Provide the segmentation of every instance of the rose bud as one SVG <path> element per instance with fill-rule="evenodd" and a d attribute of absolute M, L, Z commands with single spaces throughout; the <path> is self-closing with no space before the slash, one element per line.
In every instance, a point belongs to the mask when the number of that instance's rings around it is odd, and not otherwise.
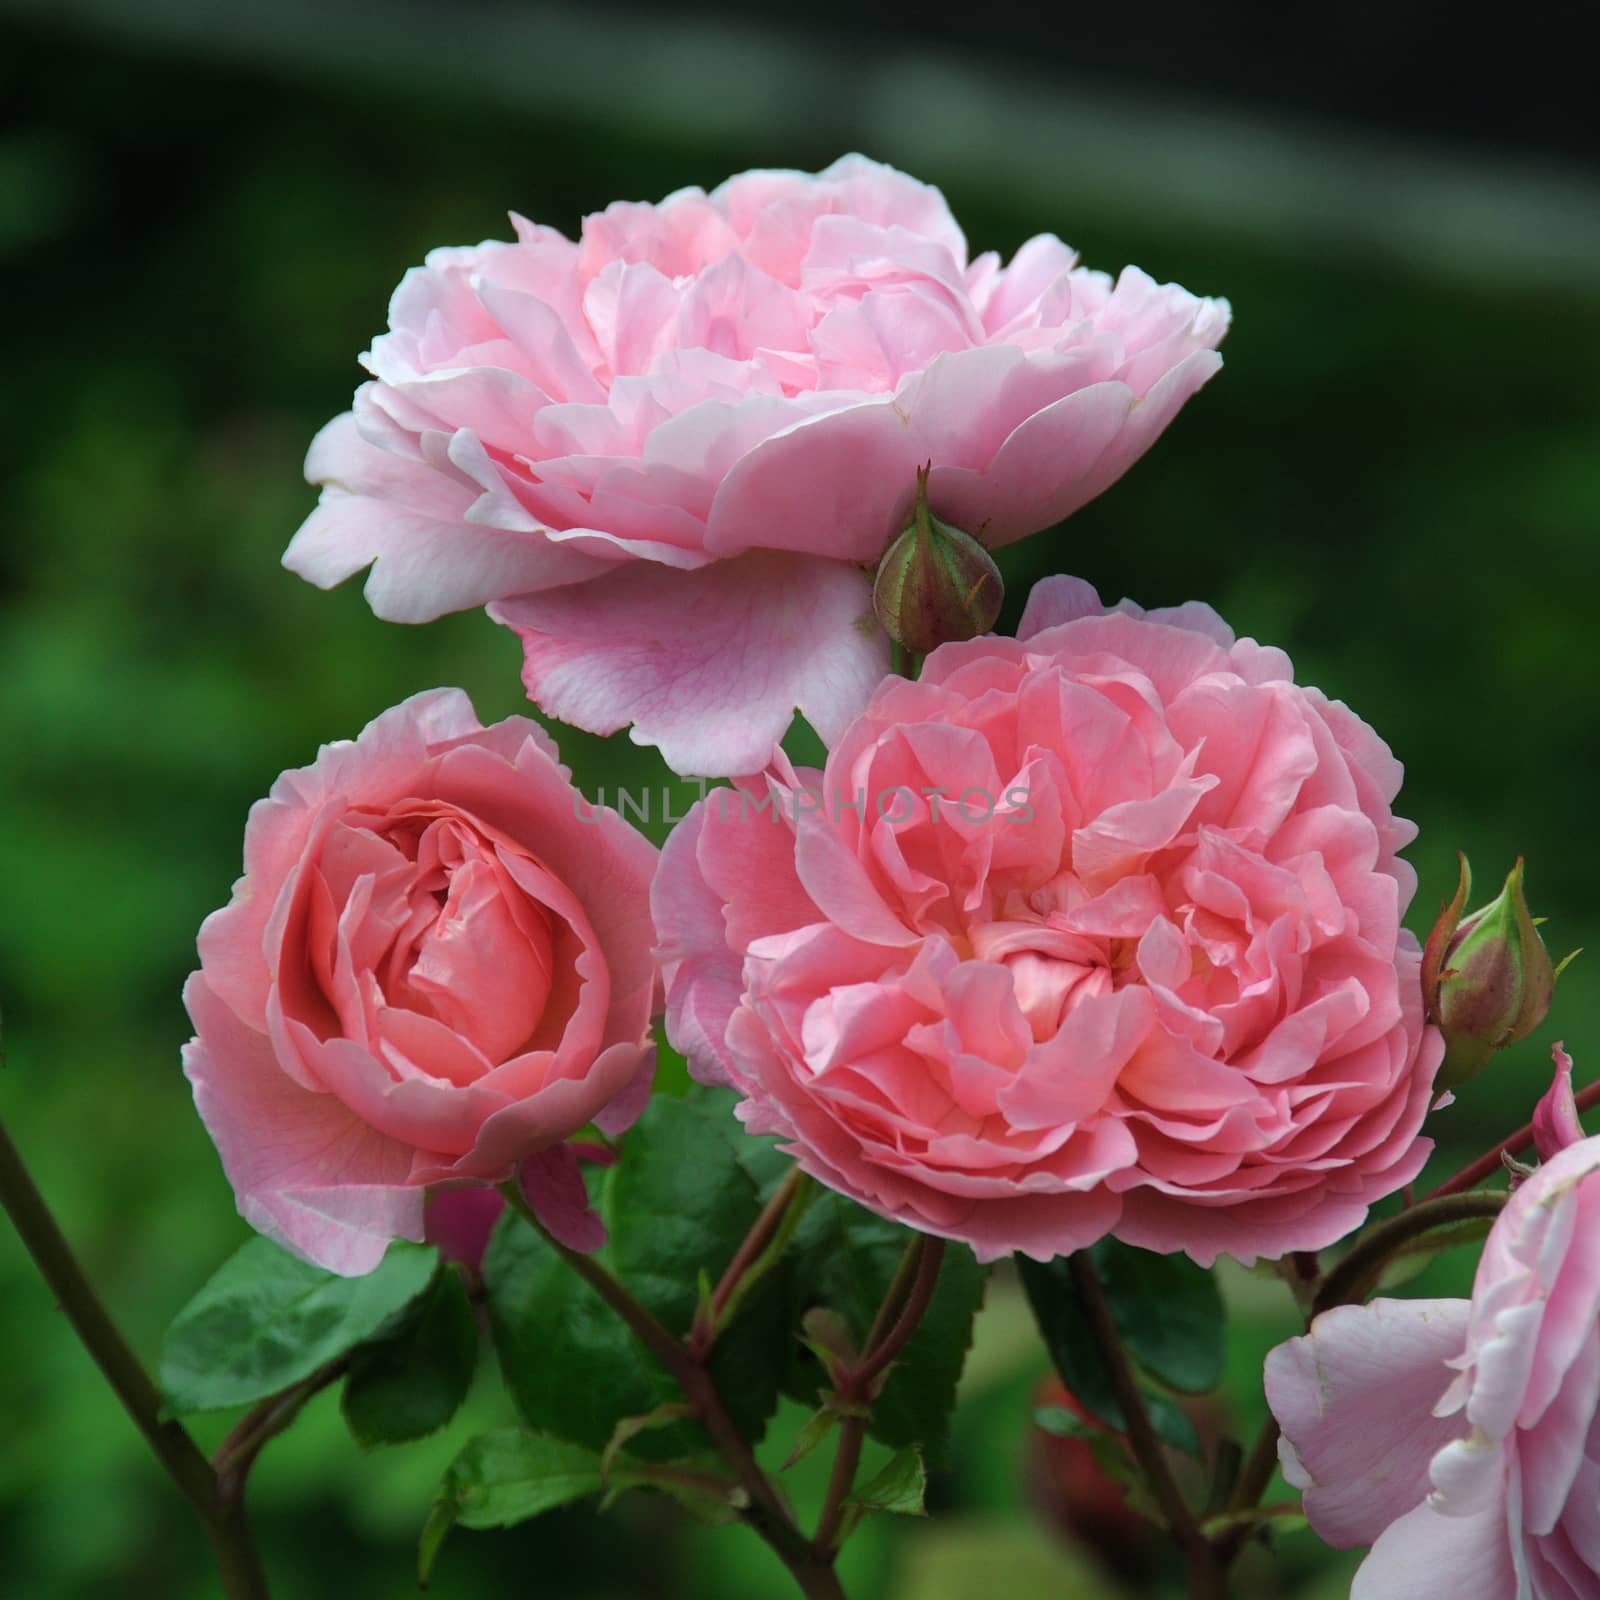
<path fill-rule="evenodd" d="M 1432 931 L 1425 947 L 1422 978 L 1428 1018 L 1439 1026 L 1448 1048 L 1436 1085 L 1441 1089 L 1454 1088 L 1478 1074 L 1497 1050 L 1528 1035 L 1544 1018 L 1550 1006 L 1556 973 L 1527 906 L 1523 888 L 1524 861 L 1519 857 L 1498 896 L 1485 907 L 1461 917 L 1472 883 L 1467 859 L 1461 854 L 1459 888 Z"/>
<path fill-rule="evenodd" d="M 1555 1071 L 1551 1087 L 1536 1107 L 1532 1120 L 1535 1146 L 1541 1161 L 1548 1162 L 1565 1149 L 1587 1137 L 1581 1123 L 1572 1081 L 1574 1062 L 1558 1040 L 1551 1048 Z"/>
<path fill-rule="evenodd" d="M 873 605 L 878 619 L 893 640 L 915 654 L 926 654 L 946 642 L 967 640 L 991 630 L 1003 601 L 1003 583 L 995 561 L 978 541 L 964 531 L 933 516 L 928 505 L 927 488 L 930 466 L 919 468 L 913 515 L 880 560 L 873 590 Z"/>

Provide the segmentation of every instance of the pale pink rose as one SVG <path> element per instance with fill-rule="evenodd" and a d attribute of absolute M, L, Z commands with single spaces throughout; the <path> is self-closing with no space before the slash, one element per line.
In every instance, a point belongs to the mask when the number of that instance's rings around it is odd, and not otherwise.
<path fill-rule="evenodd" d="M 857 155 L 818 173 L 749 171 L 711 193 L 685 188 L 657 205 L 619 203 L 585 220 L 578 242 L 513 215 L 517 241 L 435 251 L 403 280 L 390 305 L 389 328 L 362 360 L 373 379 L 312 444 L 306 473 L 324 494 L 284 557 L 290 569 L 326 588 L 372 564 L 366 595 L 380 617 L 413 622 L 484 604 L 523 638 L 528 694 L 552 715 L 602 734 L 630 725 L 678 771 L 720 774 L 756 771 L 798 707 L 830 739 L 858 712 L 887 665 L 887 640 L 873 622 L 866 574 L 911 512 L 917 468 L 930 461 L 932 510 L 998 547 L 1057 522 L 1116 481 L 1217 368 L 1229 308 L 1127 268 L 1114 283 L 1049 234 L 1029 240 L 1006 267 L 993 252 L 969 261 L 966 241 L 937 190 Z"/>
<path fill-rule="evenodd" d="M 1308 1334 L 1272 1351 L 1266 1365 L 1267 1397 L 1283 1429 L 1282 1462 L 1317 1533 L 1336 1546 L 1374 1545 L 1355 1579 L 1351 1600 L 1592 1600 L 1600 1591 L 1600 1139 L 1588 1138 L 1556 1155 L 1513 1193 L 1486 1242 L 1471 1300 L 1379 1301 L 1334 1309 L 1317 1318 Z"/>
<path fill-rule="evenodd" d="M 654 1065 L 649 1032 L 657 989 L 647 900 L 656 849 L 614 813 L 580 802 L 547 734 L 522 717 L 483 728 L 460 690 L 421 693 L 374 720 L 357 739 L 325 746 L 312 766 L 285 773 L 249 815 L 244 870 L 229 905 L 207 919 L 199 935 L 200 966 L 183 993 L 198 1036 L 184 1051 L 184 1065 L 244 1217 L 263 1233 L 332 1271 L 356 1275 L 374 1267 L 392 1238 L 423 1238 L 425 1194 L 432 1186 L 498 1182 L 515 1174 L 550 1226 L 581 1248 L 600 1242 L 568 1136 L 589 1123 L 619 1128 L 638 1112 Z"/>
<path fill-rule="evenodd" d="M 1295 683 L 1283 653 L 1240 640 L 1204 605 L 1146 614 L 1129 603 L 1105 613 L 1088 585 L 1058 577 L 1035 588 L 1017 640 L 989 636 L 934 651 L 920 681 L 888 680 L 834 746 L 821 774 L 776 767 L 762 787 L 713 791 L 669 839 L 652 893 L 673 1039 L 701 1078 L 733 1085 L 750 1130 L 781 1135 L 806 1170 L 878 1211 L 926 1231 L 970 1241 L 984 1259 L 1017 1249 L 1044 1260 L 1104 1236 L 1210 1263 L 1223 1249 L 1243 1258 L 1325 1246 L 1357 1226 L 1370 1203 L 1413 1178 L 1430 1148 L 1418 1135 L 1442 1047 L 1422 1021 L 1418 946 L 1398 925 L 1415 880 L 1395 853 L 1415 832 L 1389 810 L 1402 770 L 1379 738 L 1344 706 Z M 771 798 L 778 818 L 739 801 Z"/>

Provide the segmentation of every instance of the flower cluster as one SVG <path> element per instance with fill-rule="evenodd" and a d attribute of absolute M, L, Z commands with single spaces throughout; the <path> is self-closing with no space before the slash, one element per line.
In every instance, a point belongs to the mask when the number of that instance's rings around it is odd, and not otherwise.
<path fill-rule="evenodd" d="M 521 637 L 527 695 L 552 718 L 656 747 L 676 772 L 727 779 L 676 823 L 663 849 L 579 790 L 542 727 L 518 716 L 484 728 L 460 690 L 419 694 L 280 780 L 249 818 L 243 878 L 201 931 L 185 1069 L 245 1218 L 292 1251 L 342 1276 L 372 1272 L 393 1238 L 430 1239 L 493 1299 L 485 1244 L 506 1206 L 532 1213 L 685 1394 L 610 1418 L 609 1462 L 640 1422 L 691 1411 L 720 1442 L 707 1359 L 756 1279 L 791 1242 L 814 1181 L 919 1234 L 866 1330 L 811 1304 L 804 1335 L 829 1379 L 814 1435 L 840 1423 L 842 1464 L 815 1537 L 800 1537 L 744 1452 L 727 1457 L 786 1560 L 828 1566 L 846 1525 L 860 1435 L 956 1239 L 985 1261 L 1020 1252 L 1030 1299 L 1061 1268 L 1101 1350 L 1120 1313 L 1094 1262 L 1138 1259 L 1181 1287 L 1219 1257 L 1281 1259 L 1319 1316 L 1266 1363 L 1286 1473 L 1329 1542 L 1372 1545 L 1356 1600 L 1579 1600 L 1600 1590 L 1600 1140 L 1583 1137 L 1567 1059 L 1515 1153 L 1539 1152 L 1489 1234 L 1471 1300 L 1338 1302 L 1372 1292 L 1388 1227 L 1419 1236 L 1442 1213 L 1410 1206 L 1328 1270 L 1317 1260 L 1423 1169 L 1427 1113 L 1545 1018 L 1556 978 L 1514 868 L 1499 899 L 1469 914 L 1467 874 L 1424 951 L 1401 924 L 1414 890 L 1398 762 L 1375 730 L 1200 602 L 1148 611 L 1060 575 L 1035 586 L 1013 637 L 988 633 L 1003 610 L 1001 547 L 1061 522 L 1133 464 L 1216 369 L 1229 306 L 1127 269 L 1113 282 L 1048 234 L 976 259 L 938 190 L 855 155 L 816 175 L 764 171 L 587 217 L 577 240 L 514 217 L 516 241 L 436 251 L 400 284 L 351 410 L 317 435 L 306 468 L 322 495 L 284 561 L 324 587 L 367 568 L 376 613 L 409 623 L 480 605 Z M 696 1254 L 658 1317 L 586 1257 L 607 1239 L 579 1163 L 614 1166 L 613 1199 L 639 1171 L 610 1136 L 662 1113 L 693 1141 L 707 1107 L 753 1223 L 720 1263 Z M 1186 1510 L 1129 1372 L 1093 1421 L 1138 1456 L 1189 1559 L 1218 1580 L 1254 1515 L 1246 1495 L 1219 1535 Z M 765 1210 L 731 1147 L 726 1101 L 797 1166 Z M 650 1102 L 658 1021 L 697 1079 L 733 1094 Z M 820 770 L 795 766 L 781 744 L 798 709 L 827 746 Z M 695 1169 L 658 1209 L 714 1210 Z M 532 1344 L 571 1331 L 534 1306 Z M 1086 1406 L 1104 1374 L 1063 1374 Z"/>
<path fill-rule="evenodd" d="M 1062 578 L 1036 589 L 1017 636 L 935 647 L 917 681 L 885 680 L 884 638 L 869 618 L 870 570 L 897 535 L 894 635 L 937 646 L 966 591 L 933 537 L 998 546 L 1059 520 L 1120 475 L 1215 368 L 1228 308 L 1128 270 L 1113 284 L 1049 235 L 976 260 L 937 190 L 851 156 L 816 176 L 766 171 L 589 217 L 577 242 L 516 218 L 517 242 L 435 252 L 400 285 L 352 412 L 323 430 L 307 464 L 324 495 L 285 560 L 322 584 L 372 564 L 367 595 L 380 615 L 411 621 L 482 603 L 524 635 L 528 692 L 549 712 L 602 732 L 629 722 L 681 769 L 749 776 L 703 803 L 672 836 L 653 894 L 671 1037 L 703 1079 L 736 1087 L 751 1131 L 780 1133 L 805 1169 L 888 1216 L 972 1243 L 984 1258 L 1019 1249 L 1044 1260 L 1115 1233 L 1156 1250 L 1271 1256 L 1328 1245 L 1416 1172 L 1439 1041 L 1421 1018 L 1417 948 L 1398 925 L 1414 881 L 1396 854 L 1413 830 L 1390 813 L 1401 769 L 1370 728 L 1200 605 L 1147 614 Z M 190 1073 L 247 1215 L 293 1246 L 348 1271 L 370 1266 L 389 1234 L 420 1235 L 422 1190 L 461 1180 L 497 1181 L 645 1087 L 654 959 L 639 907 L 654 851 L 613 816 L 595 833 L 544 737 L 525 722 L 479 730 L 461 696 L 413 700 L 275 791 L 252 818 L 247 879 L 202 935 Z M 832 746 L 824 774 L 795 773 L 775 743 L 799 706 Z M 975 544 L 972 567 L 991 591 L 999 574 Z"/>

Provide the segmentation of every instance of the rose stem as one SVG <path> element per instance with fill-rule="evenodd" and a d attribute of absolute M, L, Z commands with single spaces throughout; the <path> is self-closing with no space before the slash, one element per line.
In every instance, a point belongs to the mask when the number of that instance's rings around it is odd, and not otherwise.
<path fill-rule="evenodd" d="M 945 1241 L 918 1233 L 908 1245 L 867 1337 L 859 1364 L 838 1379 L 837 1390 L 841 1398 L 859 1405 L 870 1404 L 875 1383 L 912 1337 L 935 1291 L 945 1252 Z M 814 1541 L 818 1551 L 831 1554 L 840 1544 L 846 1501 L 854 1485 L 866 1429 L 866 1418 L 858 1414 L 846 1414 L 842 1419 L 832 1473 Z"/>
<path fill-rule="evenodd" d="M 691 1355 L 703 1363 L 722 1329 L 731 1322 L 747 1297 L 779 1261 L 814 1194 L 816 1185 L 797 1165 L 791 1169 L 760 1214 L 729 1263 L 711 1297 L 708 1316 L 697 1318 L 688 1342 Z"/>
<path fill-rule="evenodd" d="M 1192 1600 L 1221 1600 L 1224 1595 L 1222 1568 L 1193 1511 L 1189 1507 L 1173 1475 L 1163 1447 L 1152 1424 L 1092 1260 L 1086 1252 L 1077 1251 L 1068 1258 L 1069 1272 L 1109 1381 L 1125 1418 L 1128 1442 L 1152 1490 L 1174 1538 L 1186 1554 Z"/>
<path fill-rule="evenodd" d="M 1495 1217 L 1508 1199 L 1506 1191 L 1485 1191 L 1430 1197 L 1408 1210 L 1399 1213 L 1374 1227 L 1325 1274 L 1312 1300 L 1312 1317 L 1329 1308 L 1359 1300 L 1390 1257 L 1399 1249 L 1429 1229 L 1484 1217 Z"/>
<path fill-rule="evenodd" d="M 242 1497 L 245 1481 L 257 1457 L 268 1442 L 287 1428 L 310 1399 L 343 1376 L 350 1366 L 351 1355 L 344 1355 L 301 1381 L 255 1405 L 228 1434 L 213 1456 L 213 1468 L 224 1495 L 236 1499 Z"/>
<path fill-rule="evenodd" d="M 1323 1311 L 1359 1301 L 1386 1262 L 1412 1240 L 1432 1228 L 1497 1215 L 1508 1197 L 1504 1190 L 1432 1196 L 1378 1225 L 1324 1275 L 1313 1296 L 1307 1326 Z M 1236 1514 L 1252 1510 L 1266 1491 L 1278 1464 L 1279 1425 L 1269 1412 L 1242 1471 L 1229 1509 Z M 1246 1524 L 1231 1529 L 1219 1542 L 1219 1554 L 1226 1567 L 1250 1531 Z"/>
<path fill-rule="evenodd" d="M 514 1183 L 502 1189 L 513 1206 L 629 1327 L 675 1381 L 738 1480 L 749 1501 L 741 1514 L 785 1564 L 807 1600 L 845 1600 L 831 1562 L 821 1557 L 793 1521 L 727 1411 L 711 1376 L 683 1344 L 599 1262 L 559 1242 L 538 1220 Z"/>
<path fill-rule="evenodd" d="M 1502 1170 L 1502 1156 L 1518 1157 L 1532 1147 L 1535 1138 L 1531 1121 L 1497 1144 L 1430 1192 L 1423 1203 L 1471 1189 L 1486 1178 L 1493 1176 Z M 1580 1113 L 1600 1104 L 1600 1080 L 1595 1080 L 1576 1095 L 1576 1108 Z"/>
<path fill-rule="evenodd" d="M 0 1199 L 35 1263 L 68 1320 L 150 1448 L 203 1523 L 227 1600 L 265 1600 L 269 1590 L 241 1499 L 226 1493 L 217 1475 L 182 1424 L 162 1418 L 160 1393 L 104 1309 L 0 1120 Z"/>
<path fill-rule="evenodd" d="M 1278 1445 L 1280 1430 L 1275 1417 L 1270 1412 L 1256 1438 L 1239 1476 L 1229 1510 L 1235 1513 L 1245 1513 L 1253 1510 L 1268 1487 L 1278 1466 Z M 1218 1544 L 1219 1557 L 1226 1567 L 1243 1543 L 1249 1528 L 1240 1526 L 1225 1534 Z"/>

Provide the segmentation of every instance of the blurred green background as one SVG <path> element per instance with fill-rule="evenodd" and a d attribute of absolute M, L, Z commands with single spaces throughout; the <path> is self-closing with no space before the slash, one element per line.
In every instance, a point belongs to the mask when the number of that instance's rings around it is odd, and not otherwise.
<path fill-rule="evenodd" d="M 1383 150 L 1278 141 L 1271 126 L 1139 122 L 1075 160 L 1061 140 L 1120 101 L 1073 102 L 1078 121 L 1008 165 L 988 157 L 1018 105 L 949 76 L 946 96 L 896 120 L 837 103 L 766 116 L 738 72 L 692 111 L 707 62 L 650 55 L 660 95 L 604 94 L 603 76 L 567 80 L 560 54 L 469 63 L 396 10 L 318 25 L 301 7 L 299 44 L 241 16 L 203 42 L 142 13 L 90 6 L 100 23 L 77 31 L 0 13 L 0 275 L 6 324 L 0 463 L 0 993 L 7 1049 L 0 1108 L 135 1347 L 153 1358 L 163 1323 L 245 1233 L 177 1066 L 187 1026 L 178 998 L 200 919 L 228 896 L 246 810 L 277 774 L 418 688 L 462 684 L 486 722 L 522 708 L 516 640 L 475 614 L 412 630 L 375 622 L 354 585 L 324 596 L 279 570 L 281 549 L 313 501 L 299 468 L 311 432 L 346 403 L 393 284 L 430 246 L 505 234 L 508 206 L 573 232 L 583 212 L 760 164 L 819 167 L 856 142 L 944 185 L 977 250 L 1055 230 L 1110 270 L 1127 261 L 1235 303 L 1226 368 L 1126 481 L 1063 528 L 1008 551 L 1009 625 L 1034 577 L 1063 568 L 1153 605 L 1201 596 L 1376 724 L 1408 766 L 1402 809 L 1421 823 L 1414 927 L 1423 932 L 1465 847 L 1487 885 L 1521 852 L 1555 953 L 1600 940 L 1600 857 L 1588 842 L 1600 759 L 1595 602 L 1600 586 L 1600 280 L 1573 267 L 1572 187 L 1517 185 L 1488 163 L 1393 160 L 1387 211 L 1349 185 Z M 213 1592 L 200 1537 L 52 1307 L 9 1230 L 0 1229 L 0 1590 L 30 1599 Z M 935 1483 L 933 1525 L 864 1531 L 846 1569 L 858 1600 L 1152 1592 L 1159 1579 L 1111 1566 L 1054 1531 L 1028 1416 L 1043 1366 L 1013 1284 L 999 1277 L 983 1315 L 950 1470 Z M 326 1395 L 258 1467 L 251 1497 L 280 1594 L 360 1600 L 409 1594 L 412 1549 L 438 1473 L 467 1431 L 506 1413 L 492 1381 L 450 1433 L 406 1452 L 358 1454 Z M 744 1597 L 785 1591 L 753 1538 L 699 1529 L 637 1495 L 602 1519 L 579 1508 L 502 1535 L 456 1535 L 434 1579 L 440 1596 Z M 1437 1119 L 1439 1176 L 1528 1116 L 1559 1035 L 1588 1079 L 1600 1057 L 1600 991 L 1585 957 L 1565 980 L 1551 1023 Z M 1240 1427 L 1259 1417 L 1259 1358 L 1294 1323 L 1286 1292 L 1240 1271 L 1229 1276 Z M 587 786 L 664 782 L 652 753 L 561 734 Z M 1334 1600 L 1352 1568 L 1301 1533 L 1283 1541 L 1284 1593 Z M 1472 1265 L 1459 1257 L 1434 1266 L 1417 1288 L 1454 1293 Z M 628 86 L 646 68 L 620 51 Z"/>

